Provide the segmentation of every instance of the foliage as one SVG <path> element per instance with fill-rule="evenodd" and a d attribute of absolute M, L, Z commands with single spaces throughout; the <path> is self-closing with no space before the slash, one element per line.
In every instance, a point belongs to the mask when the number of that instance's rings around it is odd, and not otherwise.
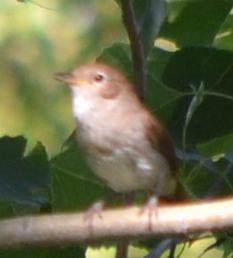
<path fill-rule="evenodd" d="M 233 191 L 233 178 L 232 171 L 233 155 L 233 53 L 232 36 L 233 20 L 231 12 L 233 0 L 178 0 L 168 1 L 168 14 L 154 45 L 154 41 L 166 12 L 165 8 L 157 5 L 152 5 L 153 1 L 134 1 L 133 7 L 136 15 L 136 27 L 143 36 L 143 48 L 142 55 L 146 56 L 147 80 L 145 96 L 147 105 L 158 114 L 162 121 L 167 125 L 177 144 L 177 152 L 181 161 L 180 177 L 191 199 L 206 198 L 231 195 Z M 111 193 L 89 170 L 85 163 L 72 135 L 63 145 L 60 152 L 49 160 L 42 144 L 38 143 L 34 149 L 28 155 L 24 156 L 26 140 L 20 136 L 15 138 L 4 137 L 0 139 L 0 157 L 1 161 L 0 176 L 0 217 L 12 216 L 13 211 L 19 214 L 31 212 L 69 211 L 86 208 L 97 199 L 104 198 Z M 132 81 L 135 77 L 134 65 L 135 59 L 131 58 L 130 44 L 115 41 L 111 46 L 104 45 L 101 54 L 96 54 L 98 60 L 112 64 L 122 69 Z M 233 253 L 231 233 L 228 234 L 215 234 L 216 242 L 211 248 L 221 248 L 225 256 Z M 93 34 L 95 28 L 103 35 L 111 29 L 107 26 L 99 28 L 97 23 L 92 29 Z M 168 49 L 161 44 L 161 40 L 172 44 L 176 48 Z M 33 84 L 35 79 L 25 83 L 23 76 L 19 76 L 19 84 Z M 74 5 L 74 1 L 69 0 L 63 6 L 68 14 L 69 5 Z M 49 44 L 41 37 L 34 39 L 42 44 Z M 116 1 L 119 13 L 122 7 L 120 1 Z M 76 8 L 80 7 L 85 1 L 78 0 Z M 21 72 L 19 65 L 14 63 L 17 72 Z M 77 58 L 72 54 L 73 58 L 72 63 L 77 62 Z M 36 98 L 32 105 L 40 105 Z M 94 5 L 94 1 L 89 1 L 88 6 Z M 90 48 L 93 44 L 93 36 L 89 44 Z M 85 257 L 79 249 L 79 257 Z M 99 15 L 105 7 L 100 6 Z M 153 14 L 161 18 L 156 20 Z M 126 28 L 128 23 L 124 18 Z M 21 173 L 19 182 L 18 173 Z M 28 93 L 30 98 L 30 89 Z M 56 63 L 55 59 L 52 64 Z"/>

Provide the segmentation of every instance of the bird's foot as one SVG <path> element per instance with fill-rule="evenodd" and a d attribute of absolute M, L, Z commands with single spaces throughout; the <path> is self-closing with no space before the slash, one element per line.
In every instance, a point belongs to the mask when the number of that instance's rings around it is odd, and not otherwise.
<path fill-rule="evenodd" d="M 84 221 L 89 221 L 93 219 L 93 217 L 97 215 L 100 218 L 102 218 L 102 211 L 104 210 L 105 206 L 105 205 L 104 201 L 99 201 L 92 204 L 92 205 L 85 214 L 84 217 Z"/>
<path fill-rule="evenodd" d="M 86 212 L 84 215 L 84 222 L 85 222 L 89 225 L 90 231 L 90 232 L 93 236 L 94 227 L 93 226 L 94 219 L 97 215 L 101 220 L 102 218 L 102 212 L 104 209 L 105 203 L 102 201 L 98 201 L 100 202 L 95 202 Z"/>
<path fill-rule="evenodd" d="M 158 197 L 154 195 L 152 195 L 149 199 L 146 204 L 145 203 L 141 209 L 140 208 L 139 215 L 142 215 L 146 213 L 144 212 L 148 213 L 148 229 L 151 230 L 152 230 L 152 220 L 153 216 L 158 217 Z"/>

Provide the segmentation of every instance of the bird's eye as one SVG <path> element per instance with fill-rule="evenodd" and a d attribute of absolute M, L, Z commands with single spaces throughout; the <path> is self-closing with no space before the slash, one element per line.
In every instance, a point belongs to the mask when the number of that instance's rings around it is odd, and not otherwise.
<path fill-rule="evenodd" d="M 100 74 L 96 74 L 98 75 L 95 75 L 94 80 L 97 82 L 101 82 L 105 79 L 104 75 Z"/>

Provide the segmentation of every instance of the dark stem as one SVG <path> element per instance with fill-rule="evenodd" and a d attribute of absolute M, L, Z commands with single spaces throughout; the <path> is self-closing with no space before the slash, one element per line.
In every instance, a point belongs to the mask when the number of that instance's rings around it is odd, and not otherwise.
<path fill-rule="evenodd" d="M 132 3 L 132 0 L 121 0 L 122 12 L 122 18 L 126 28 L 130 42 L 134 74 L 134 80 L 137 92 L 141 100 L 145 99 L 144 98 L 146 85 L 145 62 L 145 59 L 142 42 L 140 33 L 139 33 L 136 19 Z"/>
<path fill-rule="evenodd" d="M 130 241 L 124 240 L 120 241 L 119 241 L 117 245 L 116 253 L 115 258 L 127 258 L 129 242 Z"/>
<path fill-rule="evenodd" d="M 165 239 L 162 240 L 152 248 L 149 254 L 144 257 L 145 258 L 157 258 L 161 257 L 164 252 L 169 249 L 170 249 L 169 255 L 168 258 L 176 257 L 174 256 L 177 244 L 181 243 L 182 242 L 187 241 L 187 237 L 183 236 L 175 236 L 173 237 L 169 237 Z"/>

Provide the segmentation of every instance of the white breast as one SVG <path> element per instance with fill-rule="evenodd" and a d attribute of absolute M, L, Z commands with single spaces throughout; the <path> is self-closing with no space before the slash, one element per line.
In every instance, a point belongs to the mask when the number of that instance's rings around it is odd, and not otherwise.
<path fill-rule="evenodd" d="M 79 88 L 76 86 L 71 86 L 72 96 L 72 108 L 73 114 L 75 117 L 80 119 L 84 114 L 85 117 L 85 113 L 90 111 L 92 108 L 92 102 L 87 99 L 83 94 L 79 94 Z"/>

